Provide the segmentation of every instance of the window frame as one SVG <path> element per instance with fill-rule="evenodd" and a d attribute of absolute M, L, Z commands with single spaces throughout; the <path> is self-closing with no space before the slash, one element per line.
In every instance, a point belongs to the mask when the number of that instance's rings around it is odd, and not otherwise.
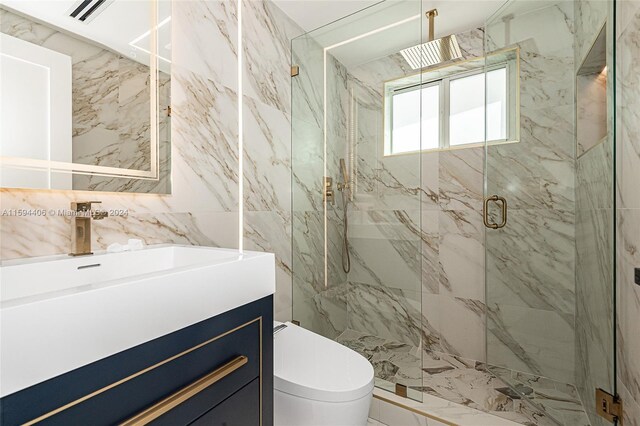
<path fill-rule="evenodd" d="M 450 141 L 450 85 L 451 81 L 486 73 L 500 69 L 506 69 L 506 103 L 507 107 L 505 129 L 506 138 L 486 141 L 487 145 L 518 142 L 518 121 L 519 112 L 518 97 L 519 83 L 518 56 L 515 57 L 496 62 L 488 66 L 484 65 L 473 69 L 455 72 L 447 75 L 399 87 L 385 92 L 385 107 L 389 112 L 383 120 L 389 125 L 389 130 L 384 132 L 385 139 L 383 150 L 385 157 L 425 152 L 471 148 L 485 145 L 485 141 L 473 142 L 451 146 Z M 437 148 L 422 148 L 422 135 L 420 135 L 420 148 L 416 150 L 399 152 L 393 152 L 393 96 L 435 85 L 439 85 L 439 116 L 439 139 Z M 485 108 L 486 106 L 486 77 L 485 79 Z M 485 116 L 485 132 L 486 130 L 486 114 Z"/>

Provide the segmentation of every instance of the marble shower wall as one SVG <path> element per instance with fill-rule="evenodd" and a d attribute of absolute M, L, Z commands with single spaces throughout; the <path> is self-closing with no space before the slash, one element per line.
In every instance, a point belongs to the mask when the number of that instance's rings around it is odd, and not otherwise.
<path fill-rule="evenodd" d="M 76 163 L 141 170 L 150 170 L 149 97 L 149 67 L 124 56 L 25 17 L 0 8 L 0 30 L 4 33 L 28 42 L 70 56 L 72 63 L 72 98 L 73 102 L 72 121 L 72 160 Z M 79 190 L 91 190 L 123 192 L 166 193 L 170 191 L 170 135 L 167 130 L 169 119 L 167 114 L 160 113 L 160 179 L 156 181 L 81 175 L 73 175 L 73 188 Z M 158 77 L 160 82 L 160 107 L 166 108 L 170 101 L 170 75 L 160 72 Z"/>
<path fill-rule="evenodd" d="M 617 244 L 617 342 L 617 389 L 624 402 L 624 425 L 640 426 L 640 334 L 637 327 L 640 322 L 640 286 L 634 284 L 633 269 L 640 267 L 640 192 L 637 187 L 640 180 L 640 83 L 638 71 L 640 67 L 640 1 L 636 0 L 617 1 L 617 32 L 616 36 L 617 52 L 617 73 L 616 77 L 617 103 L 616 130 L 617 134 L 616 147 L 617 207 L 616 216 Z"/>
<path fill-rule="evenodd" d="M 172 116 L 171 120 L 172 194 L 166 195 L 1 189 L 0 200 L 3 209 L 33 208 L 66 209 L 71 201 L 99 198 L 106 209 L 128 209 L 128 216 L 114 216 L 94 223 L 94 248 L 103 249 L 110 243 L 134 237 L 142 238 L 147 244 L 168 243 L 238 247 L 239 183 L 244 184 L 244 248 L 274 251 L 277 257 L 277 277 L 276 312 L 279 319 L 289 320 L 291 305 L 291 258 L 289 193 L 290 143 L 290 39 L 303 32 L 271 2 L 244 0 L 243 5 L 243 100 L 238 97 L 238 1 L 174 0 L 172 20 Z M 0 258 L 6 259 L 68 253 L 70 247 L 70 221 L 64 217 L 0 217 Z M 244 135 L 244 177 L 238 177 L 238 101 L 243 101 Z"/>
<path fill-rule="evenodd" d="M 606 421 L 597 415 L 592 401 L 594 388 L 602 388 L 610 391 L 614 388 L 613 365 L 613 319 L 613 261 L 614 222 L 613 199 L 613 139 L 609 136 L 602 140 L 602 134 L 610 135 L 613 130 L 610 111 L 613 89 L 613 79 L 607 78 L 607 74 L 597 70 L 598 74 L 578 77 L 576 91 L 583 89 L 581 82 L 588 78 L 592 89 L 595 81 L 598 87 L 600 105 L 607 107 L 601 110 L 600 115 L 581 114 L 580 98 L 584 93 L 577 93 L 576 176 L 576 341 L 575 383 L 592 425 L 606 425 Z M 613 54 L 612 47 L 613 26 L 611 17 L 612 3 L 607 1 L 579 0 L 574 3 L 575 9 L 575 60 L 576 74 L 580 68 L 603 25 L 607 20 L 606 64 L 612 69 Z"/>
<path fill-rule="evenodd" d="M 487 46 L 491 50 L 512 46 L 520 47 L 520 143 L 490 146 L 487 155 L 487 190 L 505 197 L 509 204 L 509 222 L 505 228 L 486 231 L 487 257 L 487 309 L 488 315 L 487 360 L 489 364 L 540 376 L 566 383 L 574 383 L 575 331 L 575 234 L 574 89 L 574 20 L 573 3 L 560 1 L 552 5 L 526 12 L 503 10 L 504 19 L 498 17 L 486 26 Z"/>
<path fill-rule="evenodd" d="M 353 268 L 348 278 L 350 287 L 347 300 L 349 328 L 431 352 L 445 353 L 475 360 L 484 360 L 484 261 L 483 228 L 481 220 L 484 148 L 477 148 L 383 157 L 383 82 L 415 73 L 398 53 L 349 68 L 349 88 L 353 91 L 357 109 L 357 136 L 350 148 L 352 173 L 355 177 L 355 199 L 349 214 L 349 231 Z M 483 31 L 478 29 L 456 35 L 465 58 L 483 56 Z"/>

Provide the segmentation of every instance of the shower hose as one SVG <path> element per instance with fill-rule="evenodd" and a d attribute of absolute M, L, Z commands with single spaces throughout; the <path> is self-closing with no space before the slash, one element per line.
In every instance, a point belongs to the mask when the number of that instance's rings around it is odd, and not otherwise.
<path fill-rule="evenodd" d="M 343 221 L 344 227 L 343 234 L 342 257 L 342 266 L 345 273 L 349 273 L 351 268 L 350 254 L 349 250 L 348 231 L 348 209 L 349 197 L 346 190 L 342 190 L 343 210 Z"/>

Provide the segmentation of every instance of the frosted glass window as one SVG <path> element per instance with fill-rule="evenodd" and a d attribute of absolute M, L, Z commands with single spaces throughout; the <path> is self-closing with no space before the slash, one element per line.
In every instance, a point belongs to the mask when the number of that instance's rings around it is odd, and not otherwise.
<path fill-rule="evenodd" d="M 418 151 L 422 149 L 434 149 L 439 147 L 440 120 L 439 116 L 440 102 L 440 90 L 438 85 L 426 87 L 420 90 L 412 90 L 395 94 L 392 99 L 392 153 L 400 153 Z"/>
<path fill-rule="evenodd" d="M 455 146 L 473 143 L 482 143 L 485 139 L 485 75 L 482 73 L 450 81 L 450 113 L 449 120 L 450 146 Z M 487 89 L 487 141 L 506 139 L 506 111 L 507 91 L 506 68 L 501 68 L 487 73 L 486 85 Z"/>

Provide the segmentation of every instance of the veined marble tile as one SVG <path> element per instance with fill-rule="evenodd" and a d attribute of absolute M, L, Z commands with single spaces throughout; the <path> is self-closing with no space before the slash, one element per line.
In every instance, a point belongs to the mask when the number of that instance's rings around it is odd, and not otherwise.
<path fill-rule="evenodd" d="M 110 217 L 93 222 L 93 249 L 98 250 L 105 250 L 109 244 L 116 242 L 125 243 L 130 238 L 141 238 L 147 245 L 166 243 L 215 246 L 233 248 L 238 246 L 237 229 L 238 231 L 237 214 L 212 212 L 203 212 L 199 213 L 180 213 L 134 214 L 126 216 Z M 1 226 L 2 239 L 1 256 L 3 260 L 17 258 L 52 255 L 68 253 L 71 249 L 71 218 L 53 217 L 29 217 L 25 218 L 11 217 L 2 217 Z M 221 228 L 226 232 L 220 232 Z"/>
<path fill-rule="evenodd" d="M 577 157 L 579 157 L 599 143 L 607 136 L 607 117 L 608 113 L 607 96 L 607 72 L 599 72 L 601 73 L 586 75 L 579 75 L 576 79 L 576 99 L 577 103 L 576 120 Z"/>
<path fill-rule="evenodd" d="M 572 209 L 574 201 L 574 163 L 573 159 L 574 139 L 572 106 L 532 110 L 523 110 L 520 118 L 521 126 L 520 143 L 489 146 L 487 160 L 487 179 L 488 191 L 499 192 L 508 199 L 510 209 L 535 208 Z"/>
<path fill-rule="evenodd" d="M 346 284 L 342 284 L 333 285 L 316 293 L 310 285 L 294 275 L 293 286 L 293 319 L 300 321 L 302 326 L 319 334 L 331 339 L 336 339 L 347 327 Z"/>
<path fill-rule="evenodd" d="M 230 248 L 238 248 L 238 217 L 237 213 L 217 212 L 195 212 L 191 213 L 169 213 L 130 215 L 126 217 L 108 218 L 93 223 L 96 247 L 104 249 L 113 242 L 125 242 L 129 238 L 139 237 L 147 244 L 174 243 L 178 244 L 199 245 Z"/>
<path fill-rule="evenodd" d="M 237 16 L 238 0 L 191 0 L 174 2 L 172 24 L 172 67 L 180 67 L 200 76 L 211 80 L 235 90 L 238 86 L 237 56 L 238 36 Z"/>
<path fill-rule="evenodd" d="M 495 375 L 492 371 L 487 371 L 484 364 L 445 354 L 434 352 L 425 352 L 423 356 L 424 385 L 423 390 L 426 394 L 440 397 L 459 404 L 523 424 L 538 425 L 557 425 L 556 420 L 562 421 L 562 410 L 555 413 L 558 417 L 552 417 L 542 409 L 524 400 L 517 394 L 507 387 L 507 383 L 520 388 L 522 392 L 532 397 L 534 390 L 511 377 L 512 371 L 505 370 L 505 379 Z M 558 404 L 565 404 L 565 413 L 579 413 L 581 406 L 574 388 L 566 390 L 560 382 L 547 381 L 550 385 L 546 387 L 538 386 L 540 392 L 546 391 L 546 401 L 552 400 Z M 565 422 L 566 426 L 576 426 L 583 423 Z M 535 385 L 534 376 L 529 376 L 529 384 Z M 539 380 L 546 379 L 535 377 Z"/>
<path fill-rule="evenodd" d="M 483 302 L 471 299 L 455 298 L 445 295 L 423 293 L 422 300 L 423 332 L 426 336 L 423 345 L 425 352 L 439 352 L 476 360 L 485 360 L 485 308 Z"/>
<path fill-rule="evenodd" d="M 291 208 L 291 128 L 290 118 L 283 112 L 245 96 L 243 105 L 244 125 L 244 181 L 245 209 L 251 211 L 268 211 L 289 212 Z"/>
<path fill-rule="evenodd" d="M 567 324 L 573 327 L 575 306 L 575 284 L 574 273 L 575 257 L 574 232 L 574 211 L 538 210 L 511 210 L 507 227 L 497 230 L 486 231 L 487 259 L 487 297 L 490 304 L 518 306 L 552 311 L 564 318 Z"/>
<path fill-rule="evenodd" d="M 440 249 L 439 212 L 433 211 L 423 210 L 421 214 L 422 240 L 422 290 L 424 293 L 437 294 L 440 292 Z"/>
<path fill-rule="evenodd" d="M 613 160 L 613 145 L 609 139 L 586 153 L 576 161 L 576 210 L 611 209 L 613 203 L 614 193 L 613 170 L 614 165 Z"/>
<path fill-rule="evenodd" d="M 471 210 L 443 210 L 438 214 L 439 228 L 439 293 L 446 294 L 477 300 L 484 300 L 485 294 L 484 286 L 485 272 L 484 226 L 480 212 Z"/>
<path fill-rule="evenodd" d="M 171 201 L 174 205 L 181 204 L 187 211 L 205 208 L 224 211 L 238 210 L 238 139 L 237 94 L 231 89 L 183 69 L 173 66 L 173 102 L 172 127 L 175 143 L 174 147 L 173 176 L 173 195 Z M 193 198 L 194 193 L 199 195 Z"/>
<path fill-rule="evenodd" d="M 382 338 L 419 347 L 421 340 L 420 289 L 412 290 L 398 290 L 381 285 L 362 283 L 350 281 L 348 285 L 347 294 L 348 327 L 354 330 L 374 335 Z"/>
<path fill-rule="evenodd" d="M 623 414 L 623 424 L 626 425 L 636 426 L 640 425 L 640 403 L 630 392 L 626 387 L 624 381 L 618 378 L 618 391 L 622 400 L 624 401 Z"/>
<path fill-rule="evenodd" d="M 349 328 L 335 339 L 340 343 L 356 351 L 370 361 L 374 368 L 377 383 L 383 383 L 387 386 L 394 383 L 400 383 L 410 387 L 418 387 L 422 385 L 420 349 L 410 344 L 400 342 L 393 339 L 386 339 L 371 333 L 353 330 Z"/>
<path fill-rule="evenodd" d="M 476 29 L 456 34 L 456 36 L 459 46 L 464 58 L 480 57 L 484 55 L 484 28 L 478 28 Z"/>
<path fill-rule="evenodd" d="M 609 1 L 587 0 L 575 1 L 574 15 L 575 23 L 575 60 L 576 64 L 580 64 L 586 56 L 607 18 L 610 5 Z M 627 3 L 625 0 L 619 3 Z"/>
<path fill-rule="evenodd" d="M 594 388 L 613 389 L 614 383 L 613 370 L 614 354 L 613 329 L 614 313 L 613 240 L 615 213 L 612 209 L 613 179 L 612 146 L 606 141 L 588 151 L 577 160 L 576 189 L 576 333 L 576 384 L 584 401 L 591 401 Z M 604 425 L 604 421 L 596 414 L 594 404 L 587 404 L 587 411 L 593 425 Z"/>
<path fill-rule="evenodd" d="M 573 323 L 568 324 L 565 318 L 556 312 L 522 307 L 489 303 L 487 307 L 488 314 L 487 358 L 491 364 L 553 378 L 568 384 L 574 380 L 574 364 L 575 348 Z"/>
<path fill-rule="evenodd" d="M 637 190 L 637 183 L 640 179 L 640 138 L 640 128 L 636 125 L 640 119 L 638 104 L 639 100 L 637 95 L 640 91 L 640 83 L 637 78 L 637 70 L 640 65 L 640 57 L 637 53 L 638 45 L 637 37 L 640 32 L 640 11 L 636 10 L 634 16 L 620 36 L 617 46 L 617 71 L 616 82 L 618 94 L 617 99 L 618 104 L 617 108 L 618 132 L 617 149 L 618 155 L 616 160 L 618 195 L 618 208 L 640 208 L 640 197 Z M 637 3 L 635 2 L 627 1 L 619 3 Z"/>
<path fill-rule="evenodd" d="M 303 212 L 295 211 L 292 216 L 292 240 L 293 244 L 292 248 L 294 275 L 294 280 L 299 280 L 304 289 L 309 288 L 309 295 L 325 289 L 324 241 L 324 217 L 322 212 L 310 211 Z"/>
<path fill-rule="evenodd" d="M 439 156 L 439 193 L 438 202 L 443 209 L 450 210 L 471 210 L 482 211 L 484 180 L 484 147 L 479 148 L 471 148 L 441 152 Z"/>
<path fill-rule="evenodd" d="M 291 45 L 290 40 L 303 32 L 289 17 L 271 2 L 259 0 L 242 0 L 242 14 L 244 58 L 243 83 L 245 95 L 249 96 L 286 113 L 291 113 L 291 103 L 290 92 L 291 82 L 290 71 Z"/>
<path fill-rule="evenodd" d="M 303 35 L 296 38 L 291 41 L 292 58 L 292 64 L 299 66 L 301 71 L 299 75 L 291 80 L 292 106 L 293 115 L 295 119 L 299 119 L 308 123 L 314 124 L 319 128 L 323 128 L 324 106 L 324 69 L 325 69 L 323 48 L 315 41 L 311 35 Z"/>
<path fill-rule="evenodd" d="M 423 210 L 439 210 L 441 206 L 440 202 L 441 192 L 441 185 L 444 189 L 451 183 L 445 182 L 442 178 L 442 169 L 440 169 L 441 152 L 424 152 L 420 154 L 421 156 L 420 172 L 421 174 L 421 201 Z M 413 159 L 406 165 L 414 166 Z"/>
<path fill-rule="evenodd" d="M 414 156 L 409 155 L 405 156 L 385 157 L 378 163 L 378 169 L 375 177 L 377 189 L 377 195 L 376 204 L 378 208 L 396 210 L 401 207 L 405 209 L 417 209 L 420 204 L 428 203 L 430 200 L 434 200 L 433 195 L 429 189 L 423 189 L 421 179 L 421 157 L 418 155 Z"/>
<path fill-rule="evenodd" d="M 276 292 L 274 298 L 274 310 L 282 319 L 291 320 L 292 296 L 292 275 L 291 230 L 291 219 L 289 213 L 244 211 L 244 248 L 248 250 L 254 250 L 274 253 L 276 257 Z"/>
<path fill-rule="evenodd" d="M 349 278 L 353 280 L 394 288 L 417 291 L 421 288 L 421 240 L 408 240 L 400 238 L 394 239 L 362 238 L 357 236 L 349 236 L 349 241 L 351 249 L 352 269 Z"/>
<path fill-rule="evenodd" d="M 323 198 L 323 183 L 322 178 L 324 174 L 324 160 L 323 133 L 321 129 L 314 124 L 308 123 L 298 119 L 297 114 L 292 117 L 293 124 L 292 133 L 292 156 L 291 161 L 293 186 L 292 193 L 294 211 L 324 211 Z"/>
<path fill-rule="evenodd" d="M 617 15 L 615 17 L 617 24 L 617 33 L 615 36 L 617 41 L 621 37 L 623 33 L 627 32 L 628 26 L 633 23 L 637 15 L 640 8 L 640 4 L 634 0 L 629 0 L 627 1 L 622 1 L 617 5 L 616 9 Z"/>
<path fill-rule="evenodd" d="M 634 284 L 633 269 L 640 266 L 640 209 L 625 209 L 618 211 L 618 257 L 617 280 L 618 284 L 617 297 L 617 342 L 618 376 L 633 399 L 640 402 L 640 337 L 637 326 L 640 315 L 640 286 Z"/>

